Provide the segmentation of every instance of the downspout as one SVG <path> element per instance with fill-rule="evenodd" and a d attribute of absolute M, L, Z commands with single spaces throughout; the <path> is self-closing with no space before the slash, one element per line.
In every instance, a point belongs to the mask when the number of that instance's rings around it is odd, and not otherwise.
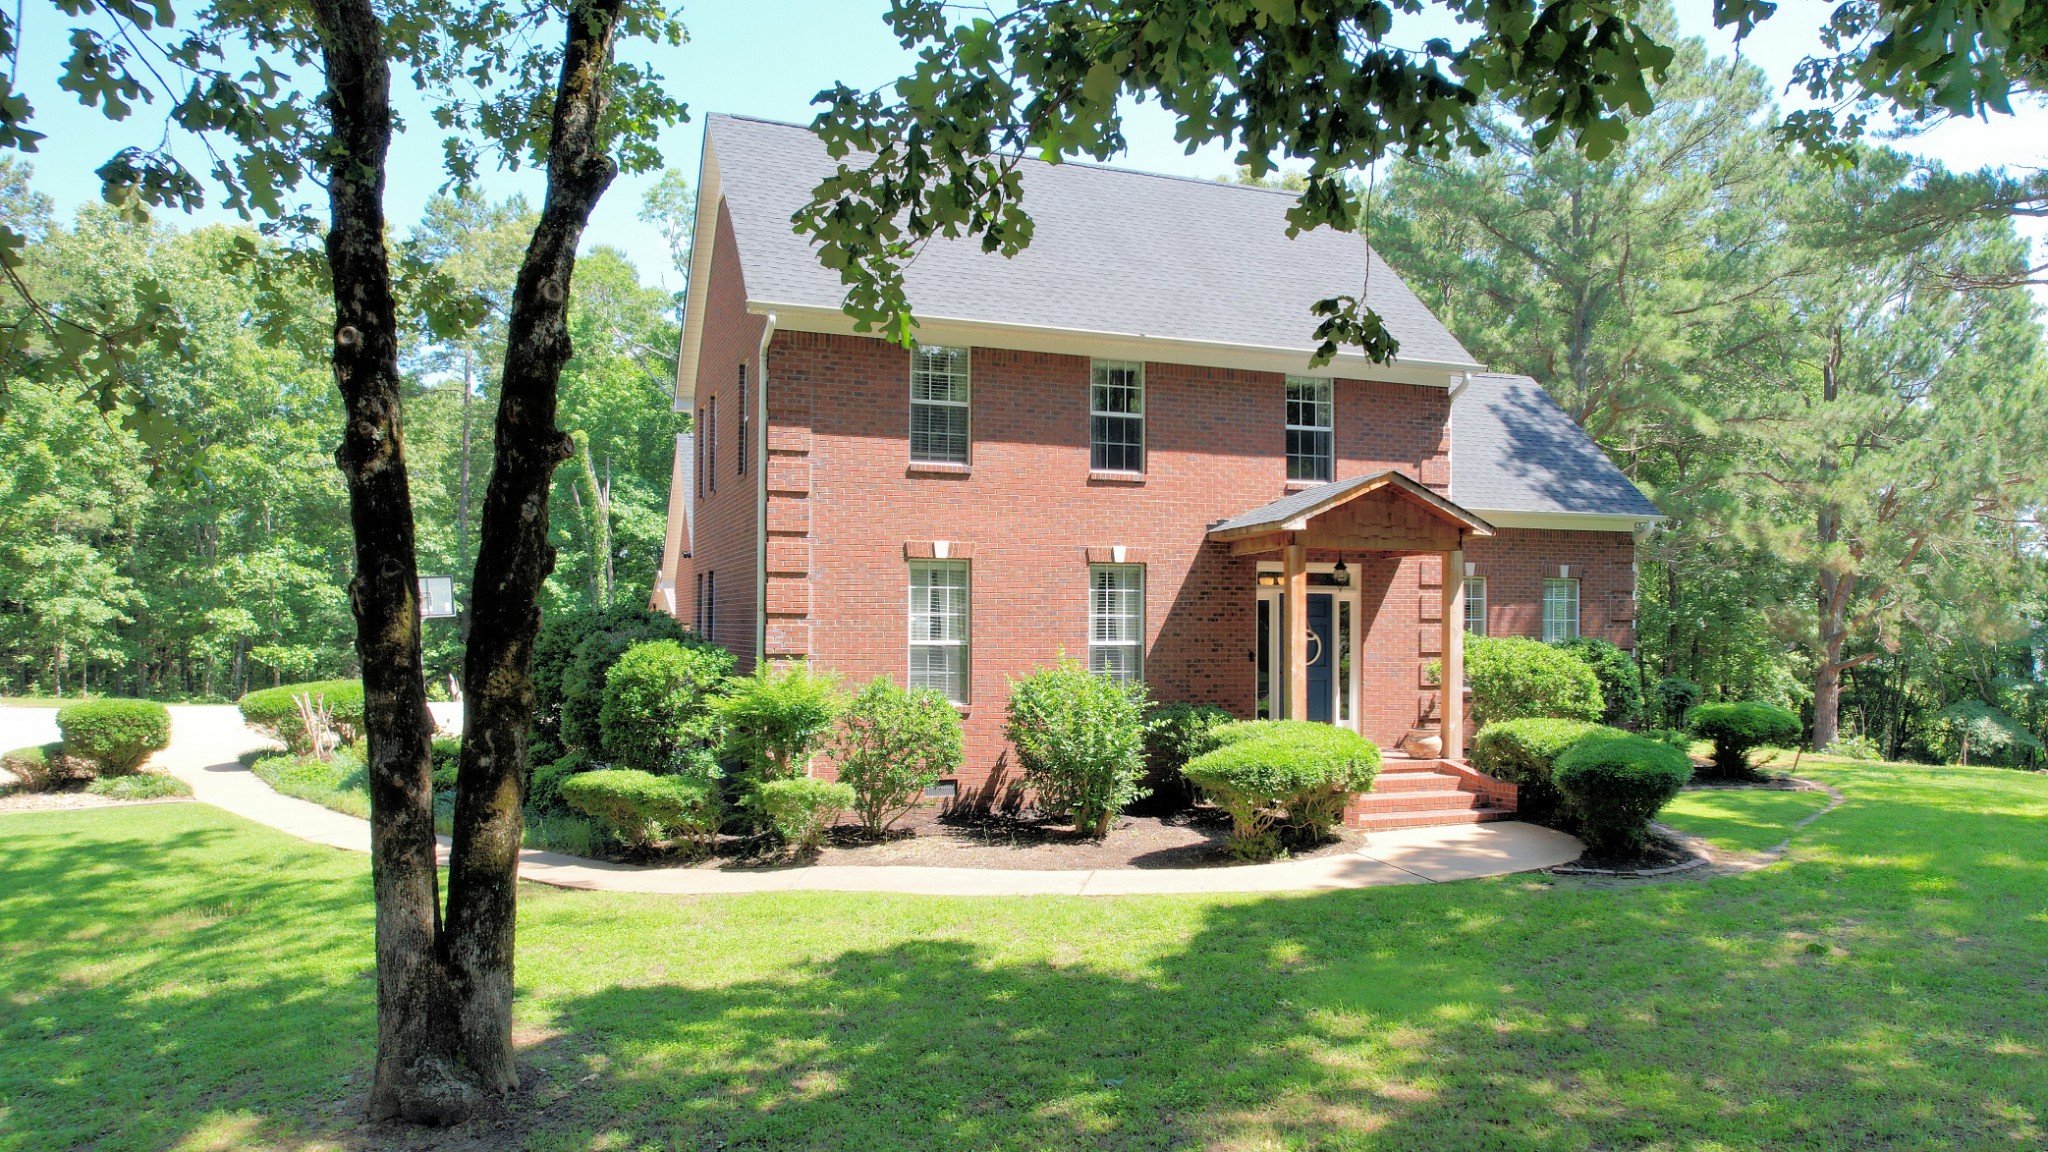
<path fill-rule="evenodd" d="M 753 446 L 757 474 L 756 493 L 756 614 L 755 659 L 758 668 L 766 659 L 766 585 L 767 499 L 769 463 L 766 446 L 768 438 L 767 401 L 768 384 L 767 357 L 769 345 L 778 323 L 777 313 L 771 310 L 765 314 L 763 331 L 758 345 Z"/>

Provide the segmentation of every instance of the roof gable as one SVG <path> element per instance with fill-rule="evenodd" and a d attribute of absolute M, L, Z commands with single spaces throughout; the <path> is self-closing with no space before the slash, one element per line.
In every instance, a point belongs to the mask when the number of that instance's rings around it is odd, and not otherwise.
<path fill-rule="evenodd" d="M 1451 497 L 1460 505 L 1487 513 L 1507 512 L 1656 519 L 1659 511 L 1614 464 L 1592 438 L 1556 404 L 1540 384 L 1526 376 L 1472 372 L 1452 405 Z"/>
<path fill-rule="evenodd" d="M 1360 236 L 1322 228 L 1288 239 L 1285 215 L 1296 196 L 1277 190 L 1147 174 L 1080 163 L 1053 164 L 1023 160 L 1024 205 L 1036 221 L 1031 245 L 1013 258 L 982 252 L 978 238 L 932 239 L 904 272 L 908 299 L 920 318 L 1301 352 L 1303 369 L 1315 344 L 1310 306 L 1320 299 L 1359 290 L 1371 265 L 1368 301 L 1402 345 L 1396 362 L 1471 367 L 1477 363 Z M 706 136 L 736 233 L 751 302 L 837 311 L 846 295 L 837 273 L 818 264 L 809 238 L 794 234 L 790 220 L 835 166 L 817 137 L 806 127 L 714 114 Z"/>

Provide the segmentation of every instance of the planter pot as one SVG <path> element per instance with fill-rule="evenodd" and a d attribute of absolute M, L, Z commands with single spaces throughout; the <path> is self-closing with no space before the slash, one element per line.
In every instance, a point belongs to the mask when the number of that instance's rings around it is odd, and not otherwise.
<path fill-rule="evenodd" d="M 1443 748 L 1441 733 L 1435 728 L 1411 728 L 1399 743 L 1399 748 L 1412 758 L 1419 759 L 1434 759 L 1441 755 Z"/>

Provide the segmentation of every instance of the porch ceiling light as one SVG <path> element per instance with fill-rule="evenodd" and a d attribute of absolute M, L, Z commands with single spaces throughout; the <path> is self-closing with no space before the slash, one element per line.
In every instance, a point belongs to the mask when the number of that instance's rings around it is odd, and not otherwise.
<path fill-rule="evenodd" d="M 1350 578 L 1348 569 L 1344 561 L 1340 558 L 1333 571 L 1334 583 L 1340 586 L 1348 585 Z"/>

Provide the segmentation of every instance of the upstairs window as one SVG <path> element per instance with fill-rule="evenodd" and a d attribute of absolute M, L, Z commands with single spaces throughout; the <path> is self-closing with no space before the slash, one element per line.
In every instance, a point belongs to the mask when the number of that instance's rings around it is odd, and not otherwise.
<path fill-rule="evenodd" d="M 1095 360 L 1091 372 L 1091 471 L 1140 473 L 1144 467 L 1144 371 L 1141 363 Z"/>
<path fill-rule="evenodd" d="M 736 400 L 738 412 L 737 431 L 735 447 L 737 475 L 746 475 L 748 463 L 748 441 L 750 422 L 747 395 L 747 366 L 743 363 L 738 366 Z"/>
<path fill-rule="evenodd" d="M 1577 639 L 1580 633 L 1580 589 L 1578 579 L 1545 579 L 1544 587 L 1543 641 L 1554 643 Z"/>
<path fill-rule="evenodd" d="M 1333 380 L 1291 376 L 1286 379 L 1285 433 L 1288 481 L 1330 482 L 1334 477 Z"/>
<path fill-rule="evenodd" d="M 967 464 L 969 457 L 970 429 L 970 358 L 968 349 L 918 345 L 912 352 L 910 450 L 911 461 L 922 463 Z"/>
<path fill-rule="evenodd" d="M 1089 667 L 1092 672 L 1120 681 L 1136 681 L 1142 678 L 1144 626 L 1144 568 L 1139 565 L 1094 565 L 1090 567 L 1089 636 Z"/>
<path fill-rule="evenodd" d="M 1485 577 L 1467 577 L 1464 584 L 1465 610 L 1465 628 L 1468 633 L 1482 637 L 1487 636 L 1487 591 Z"/>
<path fill-rule="evenodd" d="M 935 689 L 957 704 L 968 702 L 969 664 L 969 570 L 964 561 L 920 561 L 911 563 L 909 619 L 909 687 Z"/>

